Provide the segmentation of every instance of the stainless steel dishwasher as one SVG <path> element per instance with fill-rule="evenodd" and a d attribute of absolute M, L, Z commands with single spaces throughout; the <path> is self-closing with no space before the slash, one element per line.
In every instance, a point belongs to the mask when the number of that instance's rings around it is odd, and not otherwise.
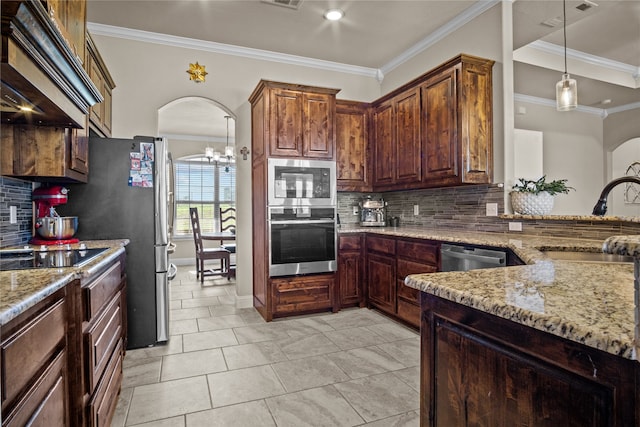
<path fill-rule="evenodd" d="M 506 266 L 507 252 L 499 249 L 488 249 L 457 245 L 445 244 L 441 244 L 441 271 L 466 271 L 476 269 L 502 267 Z"/>

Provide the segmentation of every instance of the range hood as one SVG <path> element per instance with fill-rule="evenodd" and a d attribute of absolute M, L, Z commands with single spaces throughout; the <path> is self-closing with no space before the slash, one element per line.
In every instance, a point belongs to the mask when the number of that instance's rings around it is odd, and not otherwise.
<path fill-rule="evenodd" d="M 104 99 L 83 68 L 80 60 L 74 54 L 49 16 L 45 7 L 39 0 L 13 1 L 2 0 L 2 32 L 0 72 L 0 112 L 3 124 L 27 124 L 84 128 L 89 107 Z"/>

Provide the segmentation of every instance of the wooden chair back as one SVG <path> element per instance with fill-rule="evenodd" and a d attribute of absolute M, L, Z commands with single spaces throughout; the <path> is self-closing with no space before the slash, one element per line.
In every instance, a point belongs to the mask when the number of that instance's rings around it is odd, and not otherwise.
<path fill-rule="evenodd" d="M 189 208 L 191 223 L 192 227 L 196 253 L 199 254 L 203 252 L 202 236 L 200 227 L 199 222 L 198 212 L 197 208 Z"/>
<path fill-rule="evenodd" d="M 236 226 L 236 210 L 233 206 L 225 209 L 220 208 L 219 212 L 220 216 L 220 232 L 230 231 L 231 232 L 235 232 Z"/>

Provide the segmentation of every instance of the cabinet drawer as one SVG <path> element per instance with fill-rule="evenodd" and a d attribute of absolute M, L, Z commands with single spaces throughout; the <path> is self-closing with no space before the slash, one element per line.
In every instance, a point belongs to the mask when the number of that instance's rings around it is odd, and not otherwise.
<path fill-rule="evenodd" d="M 398 298 L 397 309 L 397 316 L 412 325 L 419 328 L 420 326 L 420 306 L 403 300 Z"/>
<path fill-rule="evenodd" d="M 102 308 L 117 290 L 121 283 L 121 264 L 119 260 L 95 280 L 82 289 L 84 290 L 86 309 L 85 314 L 87 317 L 83 320 L 91 320 Z"/>
<path fill-rule="evenodd" d="M 14 410 L 4 416 L 3 427 L 39 426 L 53 427 L 69 425 L 68 412 L 68 395 L 66 375 L 67 363 L 66 351 L 62 351 L 55 358 L 42 375 L 17 403 Z"/>
<path fill-rule="evenodd" d="M 397 259 L 397 276 L 399 280 L 404 280 L 408 275 L 415 274 L 430 273 L 437 272 L 437 267 L 433 265 L 426 264 L 410 261 L 403 259 Z"/>
<path fill-rule="evenodd" d="M 397 253 L 399 257 L 410 259 L 437 266 L 438 260 L 438 243 L 415 242 L 411 241 L 399 240 L 397 243 Z"/>
<path fill-rule="evenodd" d="M 384 253 L 389 254 L 396 254 L 396 243 L 395 239 L 391 238 L 387 238 L 374 236 L 367 236 L 366 241 L 367 250 L 370 252 L 372 251 Z"/>
<path fill-rule="evenodd" d="M 339 251 L 361 251 L 361 239 L 360 234 L 356 235 L 342 236 L 339 237 Z"/>
<path fill-rule="evenodd" d="M 119 291 L 108 307 L 97 320 L 85 336 L 88 361 L 88 373 L 89 377 L 87 383 L 89 388 L 88 392 L 91 393 L 94 389 L 101 377 L 112 353 L 122 335 L 122 319 L 121 296 Z"/>
<path fill-rule="evenodd" d="M 115 351 L 112 356 L 106 369 L 105 374 L 89 404 L 90 424 L 93 427 L 108 427 L 115 411 L 122 379 L 122 341 L 119 340 Z"/>
<path fill-rule="evenodd" d="M 65 345 L 66 317 L 66 300 L 62 299 L 54 303 L 31 321 L 2 343 L 0 362 L 1 360 L 2 401 L 3 407 L 7 402 L 11 402 L 20 392 L 43 368 L 53 356 L 57 348 Z"/>
<path fill-rule="evenodd" d="M 277 279 L 272 281 L 273 303 L 273 313 L 282 313 L 299 312 L 325 309 L 333 307 L 334 295 L 334 275 L 325 277 L 311 278 L 308 276 L 291 279 Z"/>

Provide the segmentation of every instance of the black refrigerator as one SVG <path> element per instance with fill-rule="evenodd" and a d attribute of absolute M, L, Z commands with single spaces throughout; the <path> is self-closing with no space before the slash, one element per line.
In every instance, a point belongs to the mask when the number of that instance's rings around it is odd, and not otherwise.
<path fill-rule="evenodd" d="M 168 244 L 169 184 L 171 170 L 166 138 L 136 137 L 132 139 L 112 139 L 91 137 L 89 141 L 89 170 L 88 183 L 67 185 L 69 191 L 67 204 L 59 207 L 60 216 L 78 216 L 78 229 L 75 236 L 81 240 L 130 239 L 130 244 L 126 248 L 128 349 L 157 345 L 167 341 L 169 336 Z"/>

